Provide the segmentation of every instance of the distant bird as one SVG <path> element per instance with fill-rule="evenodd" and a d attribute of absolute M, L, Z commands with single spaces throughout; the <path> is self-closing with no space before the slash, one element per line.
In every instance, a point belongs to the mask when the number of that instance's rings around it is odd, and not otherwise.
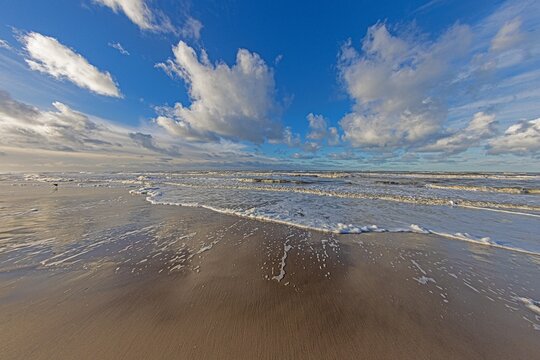
<path fill-rule="evenodd" d="M 58 187 L 58 183 L 53 183 L 53 186 Z"/>

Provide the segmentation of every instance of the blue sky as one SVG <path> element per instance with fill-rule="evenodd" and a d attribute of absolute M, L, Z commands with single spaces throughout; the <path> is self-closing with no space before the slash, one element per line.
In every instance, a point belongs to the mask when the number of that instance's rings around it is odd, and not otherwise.
<path fill-rule="evenodd" d="M 234 168 L 307 168 L 330 169 L 503 170 L 540 171 L 540 5 L 534 1 L 345 1 L 341 2 L 116 0 L 45 1 L 2 1 L 0 19 L 0 81 L 0 171 L 23 170 Z"/>

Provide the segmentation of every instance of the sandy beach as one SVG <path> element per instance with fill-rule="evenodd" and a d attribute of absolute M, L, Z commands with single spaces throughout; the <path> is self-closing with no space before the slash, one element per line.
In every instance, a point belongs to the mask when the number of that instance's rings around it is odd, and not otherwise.
<path fill-rule="evenodd" d="M 407 233 L 331 234 L 220 214 L 204 209 L 151 204 L 121 188 L 80 188 L 73 184 L 54 188 L 49 184 L 29 184 L 25 186 L 0 185 L 0 358 L 5 359 L 535 359 L 540 353 L 540 308 L 530 301 L 540 299 L 540 257 L 430 235 Z"/>
<path fill-rule="evenodd" d="M 540 0 L 458 1 L 436 0 L 390 1 L 115 0 L 1 1 L 0 25 L 0 360 L 540 360 Z"/>

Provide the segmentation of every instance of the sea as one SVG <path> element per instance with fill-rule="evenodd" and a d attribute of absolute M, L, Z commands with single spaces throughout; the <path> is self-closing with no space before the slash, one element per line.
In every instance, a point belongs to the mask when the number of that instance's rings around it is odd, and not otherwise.
<path fill-rule="evenodd" d="M 148 202 L 157 206 L 176 206 L 199 207 L 226 214 L 326 232 L 348 234 L 375 232 L 405 232 L 438 234 L 451 240 L 471 242 L 480 245 L 536 255 L 540 254 L 540 173 L 466 173 L 432 172 L 356 172 L 310 171 L 172 171 L 168 172 L 63 173 L 1 174 L 0 180 L 18 184 L 44 182 L 58 186 L 101 187 L 123 187 L 134 196 L 144 196 Z"/>

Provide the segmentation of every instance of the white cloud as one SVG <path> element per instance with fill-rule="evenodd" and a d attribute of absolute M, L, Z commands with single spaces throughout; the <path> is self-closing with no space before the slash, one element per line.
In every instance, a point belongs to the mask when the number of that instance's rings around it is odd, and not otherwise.
<path fill-rule="evenodd" d="M 6 40 L 0 39 L 0 48 L 7 49 L 7 50 L 11 50 L 11 46 L 9 44 Z"/>
<path fill-rule="evenodd" d="M 413 13 L 419 13 L 426 12 L 439 5 L 445 1 L 446 0 L 432 0 L 425 3 L 414 10 Z"/>
<path fill-rule="evenodd" d="M 169 75 L 176 74 L 184 80 L 188 87 L 191 104 L 188 108 L 179 102 L 173 107 L 162 107 L 157 109 L 159 116 L 155 119 L 157 123 L 165 128 L 171 133 L 190 140 L 217 140 L 221 138 L 236 140 L 245 140 L 259 144 L 268 139 L 282 139 L 282 127 L 276 119 L 280 108 L 275 99 L 275 88 L 273 72 L 259 56 L 244 49 L 238 50 L 236 64 L 229 66 L 224 63 L 211 64 L 204 49 L 199 58 L 194 50 L 181 40 L 173 49 L 174 59 L 155 66 L 165 70 Z"/>
<path fill-rule="evenodd" d="M 285 127 L 281 138 L 271 140 L 270 143 L 275 144 L 283 144 L 293 148 L 298 148 L 303 152 L 297 152 L 291 156 L 295 159 L 310 159 L 314 157 L 314 154 L 322 148 L 324 143 L 331 146 L 338 145 L 340 140 L 337 128 L 327 126 L 327 122 L 322 115 L 316 115 L 310 112 L 306 117 L 309 123 L 309 131 L 306 137 L 307 141 L 303 141 L 301 137 L 298 133 L 294 133 L 290 127 Z"/>
<path fill-rule="evenodd" d="M 451 154 L 459 153 L 470 147 L 484 147 L 488 139 L 496 136 L 494 120 L 489 116 L 496 116 L 498 123 L 506 126 L 517 118 L 527 119 L 537 116 L 538 90 L 538 70 L 540 55 L 540 2 L 526 0 L 510 0 L 501 4 L 489 15 L 470 25 L 455 25 L 432 41 L 428 35 L 409 30 L 399 33 L 380 23 L 369 28 L 360 50 L 356 50 L 349 42 L 343 47 L 339 57 L 338 69 L 346 91 L 354 103 L 351 112 L 343 117 L 340 122 L 344 134 L 342 138 L 353 146 L 372 151 L 386 150 L 398 154 L 416 151 L 429 151 Z M 470 128 L 485 119 L 484 129 Z M 446 129 L 462 129 L 460 133 Z"/>
<path fill-rule="evenodd" d="M 154 22 L 156 21 L 155 16 L 151 10 L 147 5 L 145 0 L 93 0 L 99 4 L 111 8 L 115 13 L 122 12 L 134 23 L 143 30 L 156 30 L 160 27 Z"/>
<path fill-rule="evenodd" d="M 84 88 L 101 95 L 115 97 L 122 97 L 121 93 L 109 72 L 103 72 L 88 62 L 85 58 L 68 47 L 60 43 L 57 39 L 34 32 L 30 32 L 21 36 L 20 39 L 26 51 L 27 55 L 26 62 L 32 70 L 42 72 L 59 79 L 68 79 L 79 87 Z"/>
<path fill-rule="evenodd" d="M 0 154 L 2 154 L 2 169 L 45 169 L 57 171 L 64 169 L 81 169 L 101 167 L 108 169 L 124 167 L 144 169 L 159 168 L 182 165 L 193 167 L 200 166 L 225 166 L 232 163 L 234 167 L 251 166 L 263 166 L 276 161 L 272 158 L 252 153 L 246 145 L 224 141 L 209 143 L 188 143 L 172 137 L 158 127 L 144 124 L 137 128 L 120 125 L 79 112 L 60 102 L 54 102 L 51 110 L 44 110 L 15 100 L 6 92 L 0 90 Z"/>
<path fill-rule="evenodd" d="M 495 138 L 488 143 L 489 154 L 500 154 L 511 153 L 519 155 L 534 155 L 540 153 L 540 118 L 533 120 L 519 122 L 508 127 L 504 134 L 502 136 Z"/>
<path fill-rule="evenodd" d="M 322 115 L 315 115 L 311 113 L 307 115 L 307 119 L 309 123 L 309 132 L 306 138 L 313 140 L 320 140 L 324 139 L 327 135 L 327 123 Z"/>
<path fill-rule="evenodd" d="M 473 26 L 474 39 L 472 49 L 471 60 L 463 69 L 459 69 L 459 73 L 455 80 L 456 84 L 469 80 L 469 86 L 478 88 L 489 83 L 496 85 L 503 69 L 515 68 L 513 70 L 523 71 L 527 69 L 537 68 L 538 57 L 540 53 L 539 30 L 540 3 L 526 0 L 510 0 L 503 3 L 491 14 Z"/>
<path fill-rule="evenodd" d="M 129 56 L 131 54 L 118 42 L 114 43 L 110 43 L 107 45 L 117 50 L 123 55 Z"/>
<path fill-rule="evenodd" d="M 147 134 L 140 132 L 132 132 L 127 135 L 137 144 L 142 147 L 151 151 L 164 154 L 170 156 L 176 157 L 181 155 L 177 147 L 164 148 L 157 144 L 154 138 L 151 134 Z"/>
<path fill-rule="evenodd" d="M 329 127 L 328 131 L 327 144 L 331 146 L 334 146 L 339 144 L 340 142 L 340 137 L 338 131 L 339 130 L 335 127 Z"/>
<path fill-rule="evenodd" d="M 496 133 L 495 124 L 496 126 L 495 116 L 491 114 L 487 114 L 482 112 L 477 112 L 470 122 L 465 128 L 439 139 L 434 143 L 424 146 L 420 151 L 431 152 L 442 152 L 448 154 L 456 154 L 465 151 L 470 147 L 481 145 L 481 141 L 492 137 Z"/>
<path fill-rule="evenodd" d="M 200 36 L 203 25 L 200 21 L 190 16 L 189 16 L 184 23 L 180 30 L 181 35 L 188 38 L 192 38 L 197 40 L 200 39 Z"/>
<path fill-rule="evenodd" d="M 302 148 L 305 152 L 309 152 L 313 153 L 319 151 L 321 148 L 321 144 L 317 142 L 309 141 L 308 141 L 303 144 L 302 143 Z"/>
<path fill-rule="evenodd" d="M 1 142 L 5 145 L 13 144 L 44 149 L 71 151 L 83 149 L 88 150 L 97 145 L 102 146 L 106 144 L 112 146 L 114 145 L 102 136 L 104 129 L 83 114 L 75 111 L 63 103 L 57 102 L 52 103 L 54 109 L 50 111 L 42 111 L 32 106 L 21 103 L 11 98 L 8 93 L 0 91 L 0 128 L 3 135 Z"/>
<path fill-rule="evenodd" d="M 150 8 L 147 4 L 147 0 L 93 0 L 97 4 L 108 7 L 116 13 L 122 12 L 135 24 L 142 30 L 166 33 L 172 33 L 196 39 L 200 39 L 200 33 L 203 26 L 200 21 L 190 16 L 186 17 L 183 27 L 178 27 L 173 24 L 170 18 L 163 13 L 155 9 Z"/>
<path fill-rule="evenodd" d="M 365 158 L 364 157 L 356 153 L 350 149 L 347 150 L 342 152 L 329 153 L 328 156 L 331 159 L 340 161 L 357 160 L 362 160 Z"/>
<path fill-rule="evenodd" d="M 521 24 L 521 19 L 517 18 L 505 23 L 493 39 L 491 43 L 491 51 L 500 51 L 509 49 L 515 47 L 523 38 L 520 30 Z"/>
<path fill-rule="evenodd" d="M 301 139 L 299 134 L 293 133 L 291 128 L 289 127 L 285 127 L 283 131 L 283 137 L 282 141 L 278 141 L 280 140 L 273 141 L 273 143 L 283 143 L 290 147 L 296 147 L 300 145 L 301 143 Z"/>
<path fill-rule="evenodd" d="M 309 132 L 306 137 L 311 140 L 320 141 L 326 140 L 327 144 L 333 146 L 339 144 L 339 135 L 338 131 L 336 127 L 329 127 L 325 118 L 321 115 L 316 115 L 311 113 L 306 116 L 309 123 Z"/>
<path fill-rule="evenodd" d="M 452 64 L 459 61 L 466 52 L 471 41 L 471 32 L 469 27 L 462 25 L 453 26 L 434 42 L 425 42 L 421 36 L 409 35 L 400 36 L 392 35 L 385 24 L 377 24 L 369 28 L 362 44 L 362 53 L 358 53 L 349 42 L 343 48 L 340 55 L 340 74 L 349 95 L 355 102 L 352 112 L 346 115 L 340 122 L 344 132 L 344 139 L 356 147 L 377 148 L 405 147 L 421 143 L 438 132 L 446 118 L 446 108 L 442 97 L 445 91 L 445 87 L 452 77 Z"/>
<path fill-rule="evenodd" d="M 303 153 L 296 152 L 291 155 L 291 158 L 298 160 L 310 160 L 315 158 L 315 154 Z"/>

